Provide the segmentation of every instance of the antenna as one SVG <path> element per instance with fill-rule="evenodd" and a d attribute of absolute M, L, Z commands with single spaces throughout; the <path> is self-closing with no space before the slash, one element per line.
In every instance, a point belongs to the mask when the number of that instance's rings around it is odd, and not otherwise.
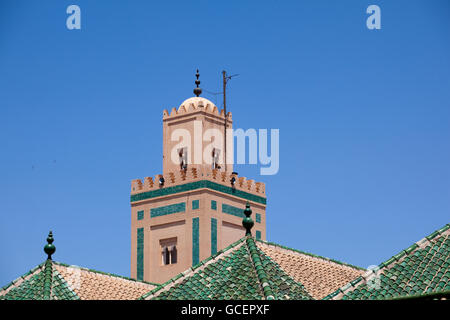
<path fill-rule="evenodd" d="M 226 160 L 227 148 L 227 120 L 226 101 L 226 87 L 227 83 L 231 78 L 239 75 L 240 74 L 236 74 L 229 76 L 228 76 L 225 70 L 222 71 L 223 79 L 223 105 L 225 118 L 224 131 L 225 136 L 224 137 L 224 159 L 225 171 L 227 171 L 227 164 Z"/>

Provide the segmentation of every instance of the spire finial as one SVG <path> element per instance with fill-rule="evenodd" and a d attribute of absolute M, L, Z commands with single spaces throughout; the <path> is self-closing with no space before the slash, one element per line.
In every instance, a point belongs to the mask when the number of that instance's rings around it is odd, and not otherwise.
<path fill-rule="evenodd" d="M 197 97 L 202 93 L 202 90 L 203 89 L 199 88 L 200 82 L 199 78 L 200 74 L 199 75 L 199 71 L 197 68 L 196 79 L 195 83 L 196 85 L 196 89 L 195 87 L 193 91 L 194 93 Z"/>
<path fill-rule="evenodd" d="M 52 244 L 54 240 L 53 236 L 52 231 L 50 231 L 47 238 L 47 243 L 44 248 L 44 252 L 48 255 L 48 259 L 50 260 L 52 259 L 51 256 L 56 250 L 56 247 Z"/>
<path fill-rule="evenodd" d="M 242 222 L 242 224 L 246 230 L 246 236 L 249 235 L 251 236 L 251 228 L 253 227 L 254 223 L 250 216 L 252 214 L 252 210 L 250 209 L 250 205 L 248 201 L 246 204 L 246 209 L 245 207 L 244 214 L 245 216 Z"/>

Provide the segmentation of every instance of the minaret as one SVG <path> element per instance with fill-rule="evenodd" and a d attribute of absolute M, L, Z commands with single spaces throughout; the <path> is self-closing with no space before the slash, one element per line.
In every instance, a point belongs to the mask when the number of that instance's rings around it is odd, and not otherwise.
<path fill-rule="evenodd" d="M 165 109 L 163 113 L 163 172 L 164 174 L 185 169 L 190 169 L 194 168 L 198 170 L 207 169 L 217 169 L 225 171 L 224 160 L 223 156 L 224 152 L 225 118 L 227 121 L 227 126 L 229 137 L 227 139 L 228 144 L 227 148 L 232 150 L 232 116 L 230 111 L 226 116 L 223 110 L 219 111 L 217 107 L 210 101 L 200 96 L 203 90 L 199 87 L 200 83 L 198 69 L 195 82 L 196 86 L 193 91 L 196 96 L 186 100 L 177 108 L 172 108 L 170 115 Z M 229 164 L 226 171 L 233 172 L 233 165 Z M 232 163 L 232 161 L 227 161 L 227 163 Z"/>
<path fill-rule="evenodd" d="M 171 112 L 163 110 L 163 173 L 150 177 L 131 181 L 131 277 L 152 282 L 162 283 L 243 237 L 245 232 L 242 222 L 247 201 L 252 206 L 256 220 L 254 229 L 256 238 L 266 239 L 266 197 L 264 184 L 238 176 L 233 170 L 232 161 L 227 161 L 227 171 L 222 156 L 225 119 L 227 119 L 227 132 L 232 132 L 232 117 L 230 112 L 226 115 L 207 99 L 200 97 L 201 93 L 199 74 L 197 69 L 194 92 L 196 96 L 186 100 L 177 108 L 172 108 Z M 232 143 L 226 149 L 232 151 Z"/>

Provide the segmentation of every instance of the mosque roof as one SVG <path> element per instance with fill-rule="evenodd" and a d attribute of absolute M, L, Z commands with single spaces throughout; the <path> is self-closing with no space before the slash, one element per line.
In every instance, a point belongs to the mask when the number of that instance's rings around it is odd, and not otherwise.
<path fill-rule="evenodd" d="M 39 300 L 43 299 L 86 300 L 129 300 L 214 299 L 293 299 L 297 300 L 340 299 L 389 299 L 433 295 L 439 298 L 447 297 L 450 293 L 449 247 L 450 224 L 447 225 L 382 263 L 374 270 L 367 270 L 338 261 L 289 248 L 253 238 L 246 226 L 248 233 L 241 239 L 162 284 L 149 283 L 99 271 L 68 265 L 51 260 L 51 255 L 55 251 L 45 248 L 50 258 L 0 290 L 0 300 Z"/>

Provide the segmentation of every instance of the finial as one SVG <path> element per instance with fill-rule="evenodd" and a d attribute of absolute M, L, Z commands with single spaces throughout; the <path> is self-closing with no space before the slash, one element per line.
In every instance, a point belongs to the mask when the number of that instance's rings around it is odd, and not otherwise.
<path fill-rule="evenodd" d="M 242 222 L 242 224 L 246 230 L 246 236 L 249 235 L 251 236 L 251 228 L 253 227 L 254 223 L 250 216 L 252 214 L 252 210 L 250 209 L 250 205 L 248 201 L 246 204 L 246 209 L 245 207 L 244 214 L 245 216 Z"/>
<path fill-rule="evenodd" d="M 196 79 L 195 83 L 197 87 L 193 89 L 194 94 L 198 97 L 202 92 L 202 90 L 203 89 L 199 88 L 200 82 L 199 78 L 200 74 L 199 75 L 199 71 L 197 68 Z"/>
<path fill-rule="evenodd" d="M 44 252 L 48 255 L 48 259 L 50 260 L 52 259 L 51 256 L 56 250 L 55 246 L 52 244 L 54 240 L 53 236 L 52 231 L 50 231 L 47 238 L 47 243 L 44 248 Z"/>

